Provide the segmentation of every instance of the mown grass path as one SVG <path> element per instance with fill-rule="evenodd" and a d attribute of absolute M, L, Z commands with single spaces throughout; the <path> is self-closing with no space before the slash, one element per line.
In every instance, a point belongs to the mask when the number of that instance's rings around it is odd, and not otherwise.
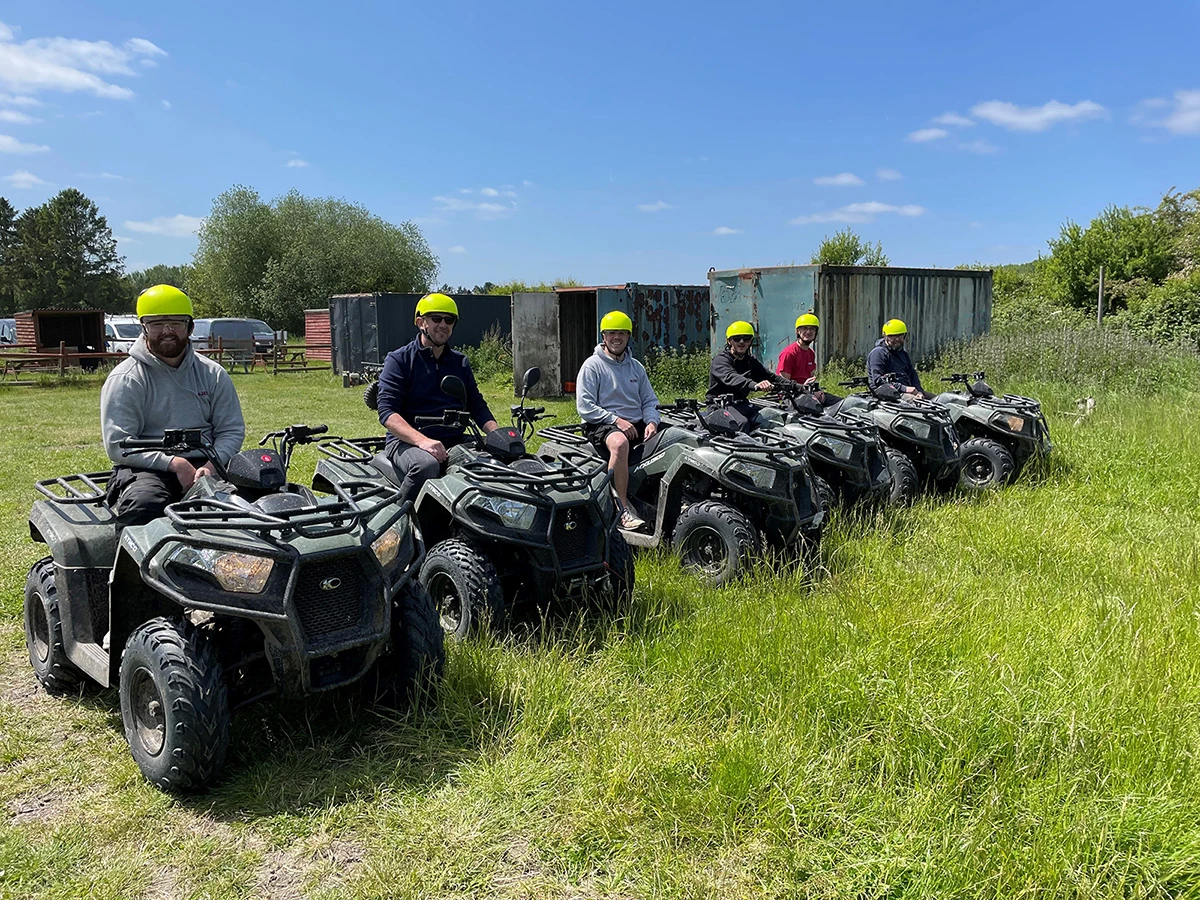
<path fill-rule="evenodd" d="M 1003 385 L 1045 397 L 1058 450 L 1056 464 L 982 500 L 938 500 L 866 521 L 837 520 L 825 543 L 823 572 L 767 571 L 723 593 L 704 590 L 666 558 L 640 558 L 634 607 L 621 617 L 581 621 L 561 611 L 513 636 L 453 648 L 440 707 L 422 718 L 387 719 L 330 699 L 297 707 L 257 706 L 238 715 L 227 776 L 212 793 L 184 801 L 164 796 L 142 780 L 123 742 L 115 692 L 51 699 L 33 685 L 19 621 L 25 572 L 43 551 L 28 540 L 26 518 L 35 478 L 107 467 L 99 447 L 98 386 L 0 391 L 0 785 L 0 897 L 1011 897 L 1200 896 L 1200 453 L 1194 424 L 1200 395 L 1102 396 L 1096 414 L 1072 428 L 1072 392 L 1052 385 Z M 377 432 L 371 413 L 330 377 L 235 376 L 252 436 L 294 422 L 326 422 L 343 435 Z M 293 477 L 306 481 L 316 460 L 312 450 L 298 453 Z M 497 413 L 511 401 L 495 391 Z"/>

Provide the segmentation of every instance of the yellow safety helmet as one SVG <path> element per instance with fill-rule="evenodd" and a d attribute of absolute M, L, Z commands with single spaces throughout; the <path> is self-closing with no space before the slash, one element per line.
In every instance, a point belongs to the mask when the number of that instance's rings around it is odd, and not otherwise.
<path fill-rule="evenodd" d="M 432 312 L 438 312 L 458 316 L 458 310 L 456 302 L 448 295 L 438 292 L 425 294 L 418 302 L 416 308 L 416 316 L 420 317 Z"/>
<path fill-rule="evenodd" d="M 806 326 L 815 327 L 819 327 L 820 323 L 818 317 L 812 313 L 807 313 L 798 317 L 795 322 L 795 328 L 798 328 Z"/>
<path fill-rule="evenodd" d="M 600 327 L 600 332 L 609 331 L 624 331 L 632 333 L 633 326 L 631 318 L 624 312 L 617 310 L 606 313 L 601 320 Z"/>
<path fill-rule="evenodd" d="M 904 322 L 898 319 L 891 319 L 884 324 L 881 331 L 884 336 L 901 335 L 907 334 L 907 328 Z"/>
<path fill-rule="evenodd" d="M 725 336 L 727 341 L 736 336 L 749 336 L 753 338 L 754 334 L 754 330 L 753 326 L 750 322 L 738 320 L 727 327 Z"/>
<path fill-rule="evenodd" d="M 136 313 L 139 319 L 148 316 L 194 316 L 193 306 L 189 297 L 182 290 L 167 284 L 158 284 L 144 290 L 137 296 Z"/>

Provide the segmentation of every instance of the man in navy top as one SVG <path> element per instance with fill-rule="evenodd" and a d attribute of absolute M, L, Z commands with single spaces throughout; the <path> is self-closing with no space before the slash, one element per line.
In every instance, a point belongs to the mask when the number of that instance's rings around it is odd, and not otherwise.
<path fill-rule="evenodd" d="M 463 429 L 440 425 L 414 426 L 415 416 L 441 416 L 447 409 L 458 409 L 458 402 L 441 390 L 442 379 L 450 374 L 459 377 L 466 388 L 467 408 L 475 422 L 487 433 L 499 427 L 480 392 L 466 356 L 448 346 L 458 316 L 457 305 L 451 297 L 441 293 L 430 293 L 421 298 L 416 307 L 415 323 L 419 333 L 413 341 L 387 355 L 379 380 L 378 407 L 379 420 L 387 431 L 386 452 L 401 480 L 401 501 L 413 501 L 426 481 L 439 475 L 448 455 L 448 448 L 467 440 Z"/>
<path fill-rule="evenodd" d="M 867 371 L 871 390 L 882 384 L 891 384 L 904 395 L 920 398 L 928 398 L 932 396 L 924 391 L 918 374 L 904 346 L 907 335 L 906 323 L 898 319 L 890 319 L 882 328 L 883 337 L 877 341 L 867 357 Z"/>

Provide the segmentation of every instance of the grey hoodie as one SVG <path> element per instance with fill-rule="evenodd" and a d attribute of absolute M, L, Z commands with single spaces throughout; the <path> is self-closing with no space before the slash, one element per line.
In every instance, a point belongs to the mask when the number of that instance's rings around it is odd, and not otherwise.
<path fill-rule="evenodd" d="M 179 368 L 172 368 L 151 353 L 142 335 L 133 345 L 127 358 L 117 365 L 104 382 L 100 402 L 102 435 L 106 453 L 116 465 L 167 471 L 171 456 L 161 452 L 139 453 L 124 457 L 118 443 L 124 438 L 160 438 L 167 428 L 203 428 L 211 441 L 221 462 L 225 463 L 240 450 L 246 432 L 240 404 L 230 377 L 219 364 L 195 352 L 190 345 Z"/>
<path fill-rule="evenodd" d="M 611 358 L 600 343 L 581 367 L 576 379 L 576 393 L 577 411 L 584 422 L 591 424 L 613 424 L 619 416 L 631 422 L 660 423 L 660 415 L 657 406 L 658 401 L 643 365 L 626 349 L 620 362 Z"/>

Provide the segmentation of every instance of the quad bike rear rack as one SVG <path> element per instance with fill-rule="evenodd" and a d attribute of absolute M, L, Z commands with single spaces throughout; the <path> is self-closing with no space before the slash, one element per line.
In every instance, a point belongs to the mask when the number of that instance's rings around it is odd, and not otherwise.
<path fill-rule="evenodd" d="M 38 492 L 55 502 L 71 504 L 86 504 L 103 502 L 106 495 L 107 485 L 114 473 L 110 470 L 105 472 L 68 475 L 36 482 L 35 487 Z"/>
<path fill-rule="evenodd" d="M 325 438 L 317 442 L 317 448 L 319 452 L 335 460 L 343 462 L 370 462 L 374 455 L 384 449 L 386 438 L 379 436 L 356 438 L 346 438 L 333 436 Z"/>

